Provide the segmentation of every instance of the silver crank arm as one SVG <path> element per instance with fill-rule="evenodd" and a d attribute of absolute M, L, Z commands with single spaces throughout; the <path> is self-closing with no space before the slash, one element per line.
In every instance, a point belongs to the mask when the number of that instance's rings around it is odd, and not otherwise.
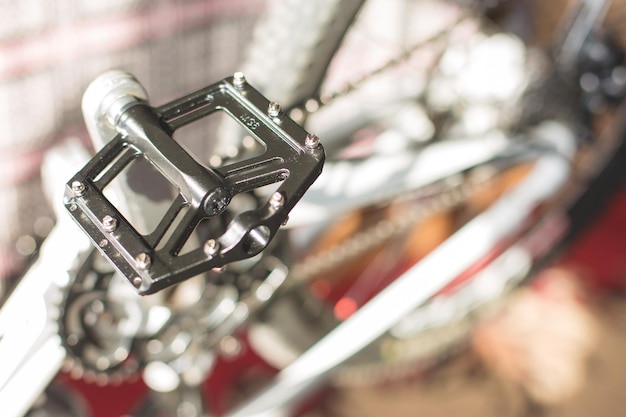
<path fill-rule="evenodd" d="M 3 417 L 21 417 L 30 409 L 61 368 L 67 354 L 59 336 L 57 321 L 65 290 L 70 283 L 71 278 L 69 272 L 75 265 L 79 254 L 89 249 L 90 243 L 86 236 L 79 231 L 57 203 L 57 223 L 43 245 L 38 259 L 25 275 L 0 310 L 0 357 L 5 358 L 0 368 L 0 405 Z M 43 168 L 43 177 L 48 183 L 47 190 L 60 190 L 71 170 L 84 163 L 88 156 L 80 144 L 76 142 L 71 142 L 61 147 L 53 149 L 46 157 Z M 53 196 L 52 201 L 61 201 Z"/>

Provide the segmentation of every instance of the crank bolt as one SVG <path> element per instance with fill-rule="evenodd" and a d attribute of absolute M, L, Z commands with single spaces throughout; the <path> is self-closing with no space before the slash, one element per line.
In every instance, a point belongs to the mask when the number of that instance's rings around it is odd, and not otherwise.
<path fill-rule="evenodd" d="M 270 102 L 268 108 L 268 115 L 272 117 L 276 117 L 280 114 L 281 110 L 281 108 L 279 104 L 275 102 Z"/>
<path fill-rule="evenodd" d="M 276 210 L 280 209 L 284 205 L 285 199 L 285 198 L 282 193 L 278 192 L 274 192 L 270 198 L 269 202 L 272 208 Z"/>
<path fill-rule="evenodd" d="M 140 254 L 136 256 L 135 261 L 136 267 L 141 270 L 147 270 L 150 268 L 151 264 L 151 259 L 149 255 L 145 253 L 140 253 Z"/>
<path fill-rule="evenodd" d="M 102 219 L 102 223 L 104 230 L 108 232 L 112 232 L 116 230 L 117 228 L 117 220 L 113 217 L 109 215 L 105 215 Z"/>
<path fill-rule="evenodd" d="M 79 197 L 83 195 L 85 190 L 85 186 L 82 182 L 78 181 L 73 181 L 71 185 L 71 188 L 75 196 Z"/>
<path fill-rule="evenodd" d="M 220 249 L 220 244 L 214 239 L 210 239 L 205 242 L 204 247 L 204 251 L 206 255 L 212 257 L 218 253 Z"/>
<path fill-rule="evenodd" d="M 224 211 L 230 202 L 231 196 L 229 192 L 225 188 L 219 187 L 212 192 L 207 196 L 204 202 L 204 210 L 206 214 L 210 216 L 214 216 L 219 214 Z"/>
<path fill-rule="evenodd" d="M 142 284 L 142 278 L 138 276 L 133 278 L 132 283 L 136 288 L 139 288 Z"/>
<path fill-rule="evenodd" d="M 307 148 L 312 150 L 318 147 L 320 143 L 320 141 L 319 137 L 313 134 L 310 133 L 306 135 L 305 141 L 305 145 Z"/>
<path fill-rule="evenodd" d="M 246 83 L 246 79 L 243 73 L 241 72 L 235 72 L 233 78 L 233 82 L 234 86 L 238 89 L 240 89 L 244 87 Z"/>

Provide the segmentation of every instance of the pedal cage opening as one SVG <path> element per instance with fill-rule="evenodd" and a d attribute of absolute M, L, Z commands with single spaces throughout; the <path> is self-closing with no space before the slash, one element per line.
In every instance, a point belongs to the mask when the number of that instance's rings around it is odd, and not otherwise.
<path fill-rule="evenodd" d="M 211 269 L 220 268 L 232 262 L 255 256 L 265 248 L 288 217 L 289 212 L 321 172 L 325 154 L 316 137 L 309 134 L 247 83 L 243 83 L 234 76 L 154 109 L 141 100 L 119 111 L 115 118 L 117 133 L 66 185 L 65 206 L 73 218 L 116 269 L 132 283 L 140 294 L 150 294 Z M 143 158 L 176 187 L 178 194 L 153 231 L 142 235 L 104 194 L 103 189 L 136 158 Z M 265 151 L 260 155 L 215 168 L 207 168 L 195 160 L 172 136 L 177 129 L 218 111 L 222 111 L 237 121 L 240 126 L 264 146 Z M 222 216 L 234 195 L 281 182 L 275 192 L 255 209 L 236 213 L 222 234 L 208 239 L 201 247 L 182 254 L 182 248 L 202 220 Z"/>

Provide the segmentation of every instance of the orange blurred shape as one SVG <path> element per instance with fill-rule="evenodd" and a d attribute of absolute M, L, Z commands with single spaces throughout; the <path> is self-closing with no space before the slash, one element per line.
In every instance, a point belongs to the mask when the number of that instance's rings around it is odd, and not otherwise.
<path fill-rule="evenodd" d="M 342 297 L 336 304 L 334 308 L 334 313 L 336 318 L 340 320 L 345 320 L 351 316 L 358 309 L 358 305 L 354 299 L 347 297 Z"/>

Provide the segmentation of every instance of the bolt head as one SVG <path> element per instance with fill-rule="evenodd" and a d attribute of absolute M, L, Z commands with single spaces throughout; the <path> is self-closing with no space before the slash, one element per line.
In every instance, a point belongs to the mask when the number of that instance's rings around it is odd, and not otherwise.
<path fill-rule="evenodd" d="M 244 87 L 246 84 L 246 79 L 243 73 L 241 72 L 235 72 L 233 78 L 233 83 L 235 87 L 239 89 Z"/>
<path fill-rule="evenodd" d="M 139 253 L 141 254 L 137 255 L 135 259 L 136 267 L 141 270 L 147 270 L 150 268 L 151 264 L 151 259 L 149 255 L 145 253 Z"/>
<path fill-rule="evenodd" d="M 116 230 L 117 228 L 117 219 L 109 215 L 107 215 L 102 218 L 102 223 L 104 230 L 108 232 L 112 232 Z"/>
<path fill-rule="evenodd" d="M 305 145 L 307 148 L 312 150 L 317 148 L 319 146 L 320 142 L 320 141 L 319 137 L 313 134 L 310 133 L 306 135 L 305 141 Z"/>
<path fill-rule="evenodd" d="M 76 180 L 71 183 L 71 189 L 75 196 L 79 197 L 83 195 L 85 191 L 85 185 L 81 182 Z"/>
<path fill-rule="evenodd" d="M 203 248 L 206 255 L 211 257 L 215 255 L 219 252 L 220 248 L 220 245 L 218 241 L 214 239 L 210 239 L 205 242 L 204 247 L 205 248 Z"/>
<path fill-rule="evenodd" d="M 281 108 L 279 104 L 275 102 L 270 102 L 268 108 L 268 115 L 272 117 L 276 117 L 280 114 L 281 110 Z"/>
<path fill-rule="evenodd" d="M 231 196 L 230 192 L 226 188 L 218 187 L 205 198 L 204 205 L 204 210 L 207 215 L 212 216 L 217 215 L 221 213 L 226 209 L 229 204 L 231 200 Z"/>
<path fill-rule="evenodd" d="M 285 199 L 284 195 L 280 192 L 276 192 L 271 195 L 269 202 L 272 208 L 276 210 L 280 209 L 284 204 L 285 200 Z"/>
<path fill-rule="evenodd" d="M 142 283 L 142 278 L 138 276 L 137 276 L 133 278 L 132 283 L 136 288 L 137 288 L 141 287 Z"/>

